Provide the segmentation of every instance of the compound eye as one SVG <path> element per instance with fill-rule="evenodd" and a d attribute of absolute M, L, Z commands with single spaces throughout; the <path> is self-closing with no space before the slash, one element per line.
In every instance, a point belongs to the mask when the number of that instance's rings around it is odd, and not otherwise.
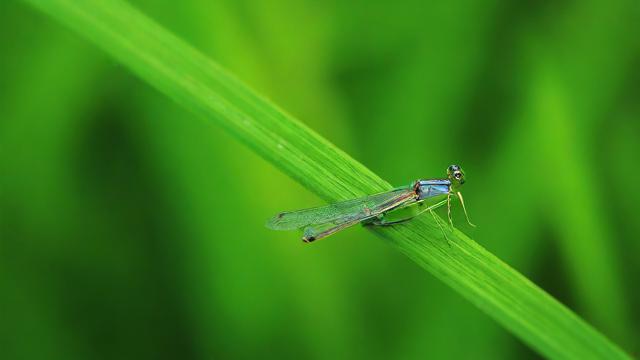
<path fill-rule="evenodd" d="M 454 176 L 456 179 L 460 179 L 462 175 L 460 172 L 456 172 L 455 171 Z"/>

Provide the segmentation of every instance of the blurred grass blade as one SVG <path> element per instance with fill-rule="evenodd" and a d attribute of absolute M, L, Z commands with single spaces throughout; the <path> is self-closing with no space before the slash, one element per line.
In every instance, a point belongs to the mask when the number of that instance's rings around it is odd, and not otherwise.
<path fill-rule="evenodd" d="M 335 201 L 389 189 L 389 184 L 314 132 L 251 90 L 197 51 L 124 2 L 115 0 L 25 0 L 85 36 L 159 90 L 208 120 L 213 120 L 283 171 L 326 200 Z M 401 251 L 461 294 L 542 354 L 552 358 L 628 358 L 625 353 L 556 300 L 459 231 L 449 235 L 450 242 L 445 241 L 439 228 L 431 217 L 425 216 L 400 226 L 372 230 L 388 240 Z"/>

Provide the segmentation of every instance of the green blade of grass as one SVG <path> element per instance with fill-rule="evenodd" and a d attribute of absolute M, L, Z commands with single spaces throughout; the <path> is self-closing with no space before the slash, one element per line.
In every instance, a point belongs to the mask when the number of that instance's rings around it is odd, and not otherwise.
<path fill-rule="evenodd" d="M 389 184 L 314 132 L 250 89 L 203 55 L 124 2 L 116 0 L 24 0 L 85 36 L 143 79 L 184 106 L 223 127 L 285 173 L 328 201 L 342 200 L 392 188 Z M 580 318 L 531 282 L 462 233 L 456 230 L 448 235 L 449 241 L 444 240 L 441 230 L 431 217 L 424 216 L 404 225 L 371 229 L 398 249 L 458 292 L 543 355 L 554 358 L 627 358 L 626 354 Z"/>

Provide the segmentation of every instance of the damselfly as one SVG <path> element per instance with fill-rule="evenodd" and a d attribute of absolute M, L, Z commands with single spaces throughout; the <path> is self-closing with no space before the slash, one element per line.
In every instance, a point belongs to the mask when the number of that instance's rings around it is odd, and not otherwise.
<path fill-rule="evenodd" d="M 392 225 L 409 220 L 426 211 L 430 211 L 439 224 L 438 218 L 433 214 L 433 210 L 447 204 L 449 222 L 453 226 L 451 215 L 451 198 L 454 194 L 460 201 L 468 223 L 473 226 L 469 220 L 462 195 L 458 189 L 465 181 L 464 171 L 458 165 L 450 165 L 447 170 L 447 178 L 439 179 L 425 179 L 416 181 L 409 186 L 398 188 L 390 191 L 319 207 L 288 212 L 279 213 L 267 222 L 267 227 L 276 230 L 304 230 L 302 240 L 308 243 L 328 236 L 358 223 L 377 225 Z M 414 210 L 411 214 L 394 218 L 393 214 L 400 213 L 401 209 Z"/>

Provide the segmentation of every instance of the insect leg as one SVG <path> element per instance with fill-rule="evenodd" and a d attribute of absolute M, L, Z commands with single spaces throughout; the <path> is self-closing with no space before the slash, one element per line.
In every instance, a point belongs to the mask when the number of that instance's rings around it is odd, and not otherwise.
<path fill-rule="evenodd" d="M 461 192 L 457 191 L 459 192 L 456 193 L 462 205 L 463 210 L 467 221 L 470 226 L 475 227 L 477 226 L 470 222 L 469 218 L 465 205 Z"/>
<path fill-rule="evenodd" d="M 371 223 L 372 225 L 383 226 L 387 226 L 402 223 L 412 219 L 422 214 L 427 211 L 431 211 L 440 207 L 445 204 L 446 200 L 443 200 L 439 202 L 429 206 L 412 215 L 405 218 L 400 219 L 391 221 L 386 221 L 384 218 L 384 214 L 374 219 Z M 422 202 L 415 206 L 424 206 Z"/>
<path fill-rule="evenodd" d="M 447 207 L 448 219 L 451 227 L 453 230 L 453 225 L 451 211 L 451 193 L 450 191 L 447 195 Z"/>
<path fill-rule="evenodd" d="M 448 245 L 451 246 L 451 244 L 448 238 L 443 225 L 441 224 L 442 220 L 438 218 L 431 208 L 429 209 L 428 209 L 441 231 Z"/>

